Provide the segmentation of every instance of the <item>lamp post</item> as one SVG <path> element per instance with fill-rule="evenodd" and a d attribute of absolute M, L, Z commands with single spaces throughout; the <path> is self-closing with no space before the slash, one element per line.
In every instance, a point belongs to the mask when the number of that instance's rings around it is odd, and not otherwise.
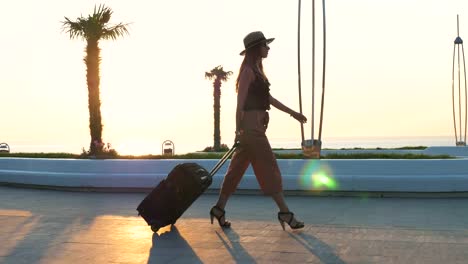
<path fill-rule="evenodd" d="M 467 91 L 466 72 L 464 51 L 463 42 L 459 35 L 459 17 L 457 14 L 457 36 L 454 42 L 453 56 L 452 79 L 452 95 L 453 115 L 455 138 L 456 146 L 466 146 L 467 120 Z M 457 109 L 455 101 L 456 94 L 455 83 L 457 83 L 458 89 L 458 109 Z M 464 78 L 464 89 L 465 95 L 463 101 L 462 90 L 462 74 Z M 464 116 L 464 125 L 463 127 L 462 112 L 463 107 L 465 111 Z M 455 65 L 457 61 L 457 74 L 455 74 Z M 461 72 L 461 67 L 463 67 L 463 75 Z M 462 62 L 460 57 L 460 56 L 462 57 Z M 456 117 L 458 112 L 458 118 Z M 460 47 L 461 49 L 461 55 L 460 52 Z M 459 131 L 459 134 L 456 132 Z"/>

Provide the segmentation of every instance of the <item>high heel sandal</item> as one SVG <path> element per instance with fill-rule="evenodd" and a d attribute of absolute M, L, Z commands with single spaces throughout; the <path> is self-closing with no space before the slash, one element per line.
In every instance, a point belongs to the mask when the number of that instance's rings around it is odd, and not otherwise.
<path fill-rule="evenodd" d="M 284 231 L 285 229 L 285 222 L 293 229 L 299 229 L 304 227 L 304 223 L 295 219 L 294 214 L 295 213 L 289 212 L 279 212 L 278 215 L 278 219 Z M 285 216 L 289 216 L 289 221 L 288 218 L 284 217 Z"/>
<path fill-rule="evenodd" d="M 218 206 L 214 206 L 210 211 L 210 214 L 211 224 L 213 224 L 213 218 L 216 218 L 220 226 L 221 227 L 226 228 L 230 228 L 231 224 L 231 223 L 225 220 L 225 211 L 219 207 Z M 216 210 L 221 213 L 220 214 L 216 214 L 215 211 Z"/>

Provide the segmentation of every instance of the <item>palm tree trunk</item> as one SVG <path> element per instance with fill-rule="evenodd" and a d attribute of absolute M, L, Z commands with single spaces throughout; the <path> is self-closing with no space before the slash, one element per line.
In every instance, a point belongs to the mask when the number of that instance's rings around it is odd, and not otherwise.
<path fill-rule="evenodd" d="M 99 68 L 100 58 L 100 50 L 98 46 L 98 41 L 92 40 L 88 40 L 86 50 L 86 56 L 84 60 L 86 65 L 87 71 L 86 75 L 87 79 L 88 92 L 89 124 L 91 136 L 90 151 L 90 155 L 94 155 L 102 153 L 102 124 L 100 106 L 101 106 L 100 97 L 100 92 L 99 88 L 100 84 Z"/>
<path fill-rule="evenodd" d="M 215 151 L 219 151 L 221 147 L 220 140 L 221 142 L 220 135 L 220 105 L 221 89 L 220 91 L 221 84 L 220 79 L 219 81 L 217 77 L 213 83 L 214 87 L 214 143 L 213 147 Z"/>

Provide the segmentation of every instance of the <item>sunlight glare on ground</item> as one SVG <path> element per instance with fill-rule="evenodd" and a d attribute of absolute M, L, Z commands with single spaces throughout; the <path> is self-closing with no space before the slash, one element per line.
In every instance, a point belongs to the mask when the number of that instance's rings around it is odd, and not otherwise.
<path fill-rule="evenodd" d="M 50 248 L 46 257 L 41 259 L 41 263 L 69 263 L 74 261 L 72 253 L 69 257 L 65 252 L 72 252 L 89 247 L 90 249 L 98 245 L 100 249 L 100 253 L 92 256 L 94 263 L 123 262 L 146 262 L 148 257 L 147 253 L 151 246 L 153 232 L 140 217 L 130 217 L 115 215 L 101 215 L 94 218 L 84 218 L 79 221 L 72 223 L 61 236 L 61 241 L 55 246 Z M 136 252 L 132 254 L 121 254 L 127 250 L 130 244 Z M 60 256 L 60 258 L 55 258 L 51 256 Z"/>
<path fill-rule="evenodd" d="M 324 163 L 320 161 L 316 160 L 311 160 L 305 164 L 303 169 L 301 171 L 300 184 L 310 190 L 336 190 L 338 187 L 338 182 L 334 179 L 332 169 Z"/>
<path fill-rule="evenodd" d="M 32 213 L 30 211 L 18 210 L 14 210 L 0 209 L 0 216 L 15 216 L 28 217 L 32 216 Z"/>
<path fill-rule="evenodd" d="M 197 247 L 196 243 L 199 236 L 194 237 L 191 231 L 193 224 L 185 225 L 181 223 L 179 227 L 169 225 L 162 228 L 155 234 L 141 217 L 136 217 L 116 215 L 100 215 L 93 218 L 84 218 L 70 225 L 60 236 L 58 240 L 51 244 L 47 253 L 40 261 L 41 264 L 70 263 L 76 262 L 77 256 L 85 256 L 89 259 L 81 260 L 96 263 L 167 263 L 170 252 L 176 249 L 183 253 L 180 258 L 191 260 L 201 260 L 209 258 L 203 247 Z M 196 223 L 207 223 L 209 219 L 184 218 L 184 221 Z M 212 230 L 211 225 L 206 230 Z"/>

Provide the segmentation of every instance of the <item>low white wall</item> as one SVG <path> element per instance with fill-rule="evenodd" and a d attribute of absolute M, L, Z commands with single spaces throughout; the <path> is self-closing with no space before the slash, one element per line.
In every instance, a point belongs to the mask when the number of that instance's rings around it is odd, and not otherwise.
<path fill-rule="evenodd" d="M 468 159 L 418 160 L 277 160 L 283 175 L 283 186 L 285 190 L 292 191 L 323 190 L 342 191 L 397 192 L 468 192 Z M 152 188 L 169 173 L 171 169 L 180 163 L 189 162 L 195 162 L 210 170 L 215 164 L 217 160 L 89 160 L 55 159 L 0 158 L 0 183 L 36 185 L 64 187 L 111 188 Z M 240 184 L 238 189 L 255 190 L 260 188 L 250 167 Z M 227 163 L 214 177 L 211 189 L 219 189 L 228 165 Z"/>
<path fill-rule="evenodd" d="M 455 157 L 464 158 L 468 158 L 468 147 L 464 146 L 432 146 L 424 149 L 366 149 L 325 149 L 321 150 L 321 155 L 338 154 L 376 154 L 409 154 L 422 155 L 447 155 Z M 298 154 L 302 153 L 302 150 L 275 150 L 276 153 L 287 154 Z"/>

